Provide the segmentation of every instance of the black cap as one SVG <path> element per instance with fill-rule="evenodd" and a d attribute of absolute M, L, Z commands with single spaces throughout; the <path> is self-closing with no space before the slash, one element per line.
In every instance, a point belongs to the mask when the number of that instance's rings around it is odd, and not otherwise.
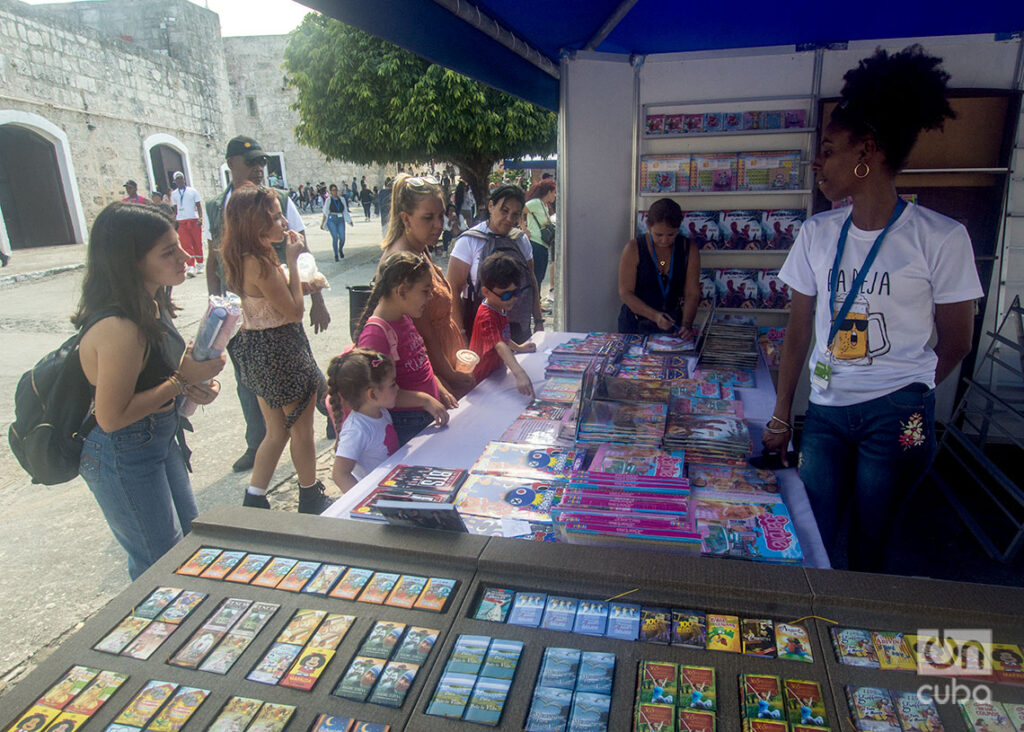
<path fill-rule="evenodd" d="M 130 179 L 124 183 L 122 187 L 133 187 L 137 188 L 138 187 L 135 181 Z"/>
<path fill-rule="evenodd" d="M 258 142 L 251 138 L 243 136 L 238 136 L 229 141 L 226 152 L 226 159 L 238 155 L 242 155 L 247 163 L 252 162 L 254 159 L 267 156 Z"/>

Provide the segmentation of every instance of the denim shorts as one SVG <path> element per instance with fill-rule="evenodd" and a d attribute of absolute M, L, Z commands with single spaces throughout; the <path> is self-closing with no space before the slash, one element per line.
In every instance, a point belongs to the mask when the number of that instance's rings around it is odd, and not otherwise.
<path fill-rule="evenodd" d="M 97 426 L 86 437 L 80 462 L 80 473 L 94 495 L 115 537 L 128 554 L 129 573 L 133 581 L 186 534 L 198 512 L 182 452 L 175 440 L 179 427 L 179 418 L 176 408 L 166 412 L 152 414 L 110 434 Z"/>

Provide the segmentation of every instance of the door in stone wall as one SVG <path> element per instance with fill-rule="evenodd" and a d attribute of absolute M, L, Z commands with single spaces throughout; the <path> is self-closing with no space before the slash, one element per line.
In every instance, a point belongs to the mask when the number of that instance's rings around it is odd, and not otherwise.
<path fill-rule="evenodd" d="M 0 209 L 11 245 L 13 249 L 74 243 L 72 225 L 53 144 L 33 131 L 14 124 L 0 125 Z"/>
<path fill-rule="evenodd" d="M 185 174 L 186 182 L 191 185 L 189 171 L 185 169 L 183 157 L 179 151 L 167 145 L 159 144 L 150 149 L 150 154 L 154 177 L 158 189 L 166 194 L 173 189 L 172 176 L 174 172 L 181 171 Z"/>

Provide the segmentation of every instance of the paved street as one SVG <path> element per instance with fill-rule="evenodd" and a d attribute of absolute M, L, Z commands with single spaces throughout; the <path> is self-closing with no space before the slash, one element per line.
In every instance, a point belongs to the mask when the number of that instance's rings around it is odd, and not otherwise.
<path fill-rule="evenodd" d="M 88 488 L 80 478 L 58 487 L 33 486 L 12 455 L 4 438 L 0 452 L 0 523 L 3 527 L 0 554 L 0 695 L 34 666 L 55 641 L 77 627 L 129 584 L 124 553 L 114 540 Z M 0 376 L 0 422 L 4 436 L 13 417 L 13 393 L 20 375 L 74 332 L 68 318 L 76 305 L 84 269 L 68 271 L 41 278 L 10 283 L 8 274 L 18 271 L 19 251 L 9 267 L 0 272 L 0 295 L 3 305 L 0 321 L 4 367 Z M 201 512 L 222 504 L 240 504 L 249 473 L 233 474 L 229 466 L 244 450 L 244 428 L 230 364 L 221 374 L 222 392 L 217 401 L 194 415 L 195 434 L 189 439 L 193 454 L 193 485 Z M 367 284 L 379 257 L 380 222 L 363 223 L 359 214 L 355 226 L 349 228 L 346 260 L 334 263 L 328 234 L 319 230 L 320 215 L 305 217 L 310 246 L 332 287 L 324 295 L 333 320 L 328 331 L 316 336 L 306 323 L 313 350 L 322 367 L 350 342 L 347 285 Z M 193 337 L 206 300 L 205 279 L 198 277 L 175 289 L 174 300 L 181 306 L 177 326 L 186 338 Z M 276 510 L 296 510 L 297 486 L 286 452 L 273 483 L 271 502 Z M 330 444 L 325 437 L 325 419 L 319 415 L 316 422 L 322 474 L 330 493 L 338 494 L 329 481 Z M 49 251 L 36 257 L 52 266 L 73 264 L 76 257 L 84 256 L 84 247 L 75 247 L 66 253 Z"/>

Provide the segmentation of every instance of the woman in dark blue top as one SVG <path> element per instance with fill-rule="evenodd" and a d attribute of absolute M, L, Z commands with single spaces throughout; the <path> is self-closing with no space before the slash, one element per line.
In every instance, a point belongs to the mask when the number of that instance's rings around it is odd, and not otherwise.
<path fill-rule="evenodd" d="M 683 214 L 678 204 L 666 197 L 653 203 L 648 212 L 647 222 L 649 233 L 631 241 L 625 247 L 620 258 L 618 286 L 620 298 L 623 303 L 618 320 L 618 331 L 625 333 L 673 333 L 687 339 L 692 338 L 692 327 L 700 297 L 700 255 L 697 247 L 679 232 Z"/>

